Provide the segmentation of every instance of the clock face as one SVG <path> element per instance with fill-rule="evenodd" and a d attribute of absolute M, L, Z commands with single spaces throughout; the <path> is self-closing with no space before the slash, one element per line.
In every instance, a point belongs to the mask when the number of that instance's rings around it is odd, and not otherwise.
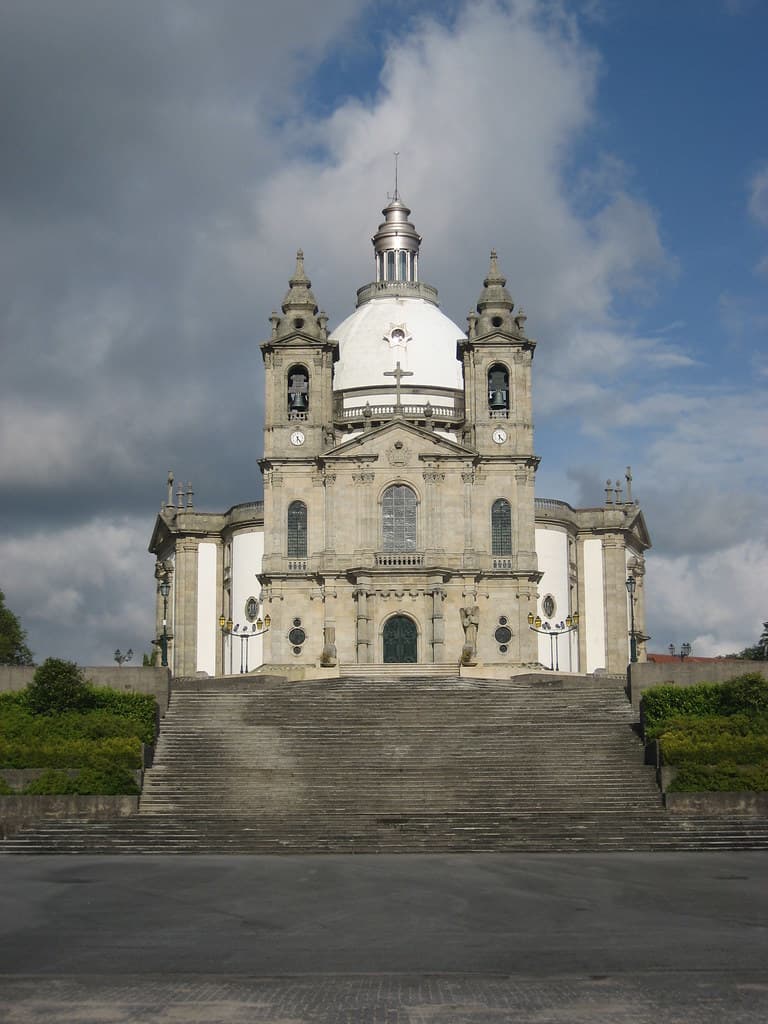
<path fill-rule="evenodd" d="M 290 436 L 290 442 L 295 446 L 300 446 L 304 444 L 305 440 L 305 436 L 303 432 L 299 430 L 295 430 Z"/>
<path fill-rule="evenodd" d="M 501 428 L 498 428 L 493 431 L 492 437 L 493 441 L 497 444 L 503 444 L 507 438 L 507 434 L 505 430 Z"/>

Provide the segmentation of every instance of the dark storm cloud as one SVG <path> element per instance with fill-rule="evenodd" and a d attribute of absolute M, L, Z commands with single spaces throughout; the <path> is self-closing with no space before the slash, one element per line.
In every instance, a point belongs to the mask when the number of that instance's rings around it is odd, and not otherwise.
<path fill-rule="evenodd" d="M 67 614 L 54 626 L 40 614 L 39 593 L 29 589 L 29 575 L 51 574 L 51 588 L 66 594 L 67 565 L 58 565 L 59 549 L 83 550 L 104 532 L 86 524 L 134 516 L 113 538 L 117 550 L 128 538 L 141 558 L 169 468 L 196 487 L 200 506 L 214 509 L 257 496 L 262 367 L 255 345 L 268 332 L 268 311 L 279 301 L 292 268 L 289 244 L 279 255 L 262 253 L 259 219 L 253 208 L 253 190 L 282 157 L 274 135 L 295 114 L 301 91 L 295 87 L 360 15 L 366 4 L 343 0 L 318 5 L 295 0 L 279 3 L 67 0 L 5 0 L 0 15 L 0 268 L 0 521 L 5 542 L 0 580 L 16 610 L 32 631 L 46 623 L 46 642 L 73 653 L 65 631 L 87 607 L 116 612 L 131 592 L 108 545 L 98 551 L 105 568 L 83 577 L 62 604 Z M 14 542 L 36 558 L 16 562 Z M 151 582 L 143 613 L 151 606 Z"/>

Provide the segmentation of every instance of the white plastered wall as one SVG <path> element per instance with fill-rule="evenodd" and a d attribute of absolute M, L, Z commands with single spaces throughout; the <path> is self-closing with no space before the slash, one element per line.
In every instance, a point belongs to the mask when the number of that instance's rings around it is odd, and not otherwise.
<path fill-rule="evenodd" d="M 205 672 L 212 676 L 216 674 L 216 650 L 218 622 L 216 580 L 217 558 L 217 544 L 208 542 L 201 542 L 198 547 L 197 610 L 197 639 L 196 668 L 198 672 Z"/>
<path fill-rule="evenodd" d="M 256 576 L 261 572 L 264 549 L 264 534 L 262 530 L 249 530 L 233 534 L 232 542 L 232 613 L 233 623 L 250 628 L 251 624 L 246 617 L 245 605 L 251 596 L 260 601 L 259 614 L 263 619 L 264 610 L 261 604 L 261 586 Z M 230 673 L 230 644 L 232 653 L 231 668 L 236 673 L 240 671 L 240 641 L 234 638 L 225 642 L 225 675 Z M 248 644 L 248 667 L 250 671 L 263 663 L 263 641 L 261 637 L 254 637 Z"/>
<path fill-rule="evenodd" d="M 538 528 L 534 531 L 539 570 L 544 574 L 539 586 L 539 598 L 536 610 L 543 620 L 549 620 L 552 624 L 562 622 L 573 611 L 569 606 L 568 538 L 566 530 L 554 528 Z M 560 636 L 557 641 L 556 658 L 561 671 L 578 671 L 578 649 L 575 632 Z M 538 658 L 543 665 L 549 666 L 554 645 L 546 635 L 538 634 Z M 542 601 L 548 593 L 554 598 L 556 607 L 552 617 L 546 615 L 542 607 Z"/>
<path fill-rule="evenodd" d="M 603 551 L 602 542 L 599 538 L 589 538 L 584 540 L 583 551 L 585 604 L 582 628 L 586 630 L 586 672 L 592 672 L 605 666 L 606 658 L 605 609 Z"/>

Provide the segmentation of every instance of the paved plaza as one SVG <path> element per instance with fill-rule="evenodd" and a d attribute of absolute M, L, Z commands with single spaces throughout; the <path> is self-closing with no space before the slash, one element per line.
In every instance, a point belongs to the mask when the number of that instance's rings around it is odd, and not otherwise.
<path fill-rule="evenodd" d="M 768 890 L 764 852 L 679 854 L 230 857 L 3 857 L 0 881 L 0 1021 L 15 1024 L 127 1024 L 131 1022 L 242 1024 L 537 1024 L 723 1024 L 763 1024 L 768 1018 Z"/>

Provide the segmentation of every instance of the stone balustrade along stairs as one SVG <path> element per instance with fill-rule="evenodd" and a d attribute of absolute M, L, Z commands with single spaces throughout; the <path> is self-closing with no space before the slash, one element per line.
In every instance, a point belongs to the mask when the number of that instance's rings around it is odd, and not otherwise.
<path fill-rule="evenodd" d="M 635 716 L 619 679 L 537 674 L 500 681 L 462 679 L 442 673 L 416 674 L 371 673 L 338 679 L 290 682 L 249 677 L 177 680 L 159 738 L 153 767 L 146 772 L 138 816 L 107 822 L 48 821 L 4 841 L 2 852 L 189 853 L 528 851 L 768 848 L 768 822 L 749 819 L 680 819 L 663 810 L 653 770 L 643 764 L 642 745 L 633 727 Z"/>

